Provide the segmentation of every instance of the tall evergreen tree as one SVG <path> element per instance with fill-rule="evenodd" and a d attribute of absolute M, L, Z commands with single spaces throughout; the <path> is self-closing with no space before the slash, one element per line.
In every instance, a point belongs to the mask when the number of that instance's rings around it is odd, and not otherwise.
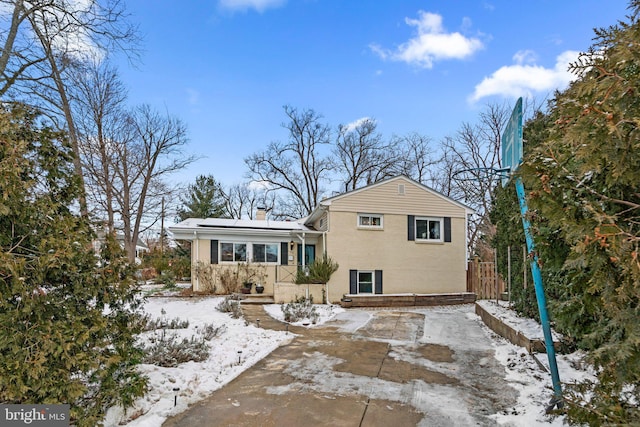
<path fill-rule="evenodd" d="M 94 426 L 102 421 L 106 408 L 118 404 L 129 406 L 135 397 L 144 393 L 147 381 L 134 371 L 141 355 L 134 342 L 138 322 L 135 284 L 123 253 L 114 239 L 107 241 L 99 263 L 92 248 L 92 230 L 86 220 L 75 213 L 69 206 L 76 206 L 80 189 L 80 181 L 74 173 L 71 150 L 62 135 L 36 125 L 37 115 L 18 107 L 10 108 L 5 104 L 0 110 L 0 369 L 0 401 L 4 403 L 70 403 L 72 419 L 77 426 Z"/>
<path fill-rule="evenodd" d="M 178 209 L 178 220 L 182 221 L 188 218 L 203 218 L 228 217 L 225 207 L 225 202 L 224 193 L 220 185 L 212 175 L 199 175 L 196 179 L 195 183 L 188 186 L 187 194 L 181 198 L 184 207 Z"/>
<path fill-rule="evenodd" d="M 555 281 L 558 302 L 554 304 L 555 320 L 560 328 L 574 334 L 579 346 L 589 351 L 590 359 L 598 370 L 596 384 L 583 383 L 569 399 L 569 414 L 592 425 L 640 423 L 640 413 L 637 405 L 640 400 L 640 267 L 640 134 L 640 67 L 637 62 L 640 57 L 640 1 L 633 0 L 628 21 L 596 32 L 596 43 L 571 68 L 580 77 L 564 92 L 557 95 L 552 112 L 553 123 L 545 140 L 533 149 L 528 161 L 522 166 L 522 175 L 531 197 L 530 202 L 540 242 L 552 234 L 566 245 L 566 253 L 548 250 L 550 245 L 541 245 L 541 251 L 548 251 L 542 258 L 559 264 Z"/>

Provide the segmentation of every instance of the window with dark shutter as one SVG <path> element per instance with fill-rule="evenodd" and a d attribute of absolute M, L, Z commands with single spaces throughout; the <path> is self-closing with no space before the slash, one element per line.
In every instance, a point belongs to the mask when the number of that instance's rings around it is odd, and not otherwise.
<path fill-rule="evenodd" d="M 349 283 L 349 293 L 352 294 L 357 294 L 358 290 L 357 289 L 357 270 L 350 270 L 349 273 L 350 282 Z"/>
<path fill-rule="evenodd" d="M 408 215 L 408 240 L 410 241 L 414 241 L 415 239 L 415 216 L 411 215 Z"/>
<path fill-rule="evenodd" d="M 210 254 L 211 252 L 210 259 L 210 263 L 213 264 L 218 264 L 218 240 L 211 240 L 210 249 L 211 247 Z"/>
<path fill-rule="evenodd" d="M 288 243 L 286 242 L 281 242 L 280 246 L 281 248 L 281 265 L 288 265 Z"/>
<path fill-rule="evenodd" d="M 382 294 L 383 292 L 383 281 L 382 270 L 375 270 L 375 294 Z"/>
<path fill-rule="evenodd" d="M 451 242 L 451 217 L 444 217 L 444 241 L 447 242 Z"/>

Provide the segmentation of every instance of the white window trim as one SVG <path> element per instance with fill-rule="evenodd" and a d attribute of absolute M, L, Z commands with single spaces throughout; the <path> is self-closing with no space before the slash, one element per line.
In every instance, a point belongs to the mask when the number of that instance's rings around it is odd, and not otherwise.
<path fill-rule="evenodd" d="M 280 260 L 280 242 L 251 242 L 249 246 L 251 249 L 251 255 L 249 259 L 251 259 L 253 263 L 263 264 L 268 265 L 275 265 L 279 264 Z M 256 244 L 265 245 L 265 252 L 267 245 L 276 245 L 276 261 L 254 261 L 253 246 Z M 266 257 L 266 251 L 265 254 Z"/>
<path fill-rule="evenodd" d="M 249 246 L 248 242 L 237 242 L 223 241 L 219 241 L 218 246 L 218 259 L 219 263 L 234 263 L 232 264 L 241 263 L 246 263 L 249 258 Z M 222 260 L 222 244 L 232 244 L 233 248 L 234 260 L 228 261 L 230 260 Z M 235 255 L 236 250 L 235 248 L 236 245 L 245 245 L 245 261 L 235 261 Z"/>
<path fill-rule="evenodd" d="M 415 240 L 416 242 L 425 243 L 444 243 L 444 217 L 420 217 L 416 216 L 414 220 Z M 440 226 L 440 239 L 433 239 L 428 237 L 424 238 L 418 235 L 418 229 L 417 222 L 420 221 L 435 221 L 439 222 Z"/>
<path fill-rule="evenodd" d="M 363 229 L 373 229 L 375 230 L 384 228 L 384 216 L 385 215 L 381 214 L 359 213 L 357 217 L 357 227 Z M 379 218 L 380 220 L 380 225 L 362 225 L 361 222 L 361 218 L 366 218 L 364 217 L 373 218 Z"/>
<path fill-rule="evenodd" d="M 221 265 L 223 263 L 232 264 L 245 263 L 249 262 L 257 264 L 270 265 L 279 265 L 282 256 L 280 248 L 281 242 L 243 241 L 224 241 L 220 240 L 218 244 L 218 261 Z M 276 245 L 277 255 L 276 261 L 254 261 L 253 248 L 253 244 Z M 235 245 L 245 245 L 246 249 L 245 255 L 247 260 L 239 261 L 234 260 L 230 261 L 226 260 L 222 260 L 222 244 L 234 244 L 234 257 L 235 255 Z"/>
<path fill-rule="evenodd" d="M 356 274 L 356 277 L 357 293 L 366 295 L 375 294 L 375 271 L 371 270 L 358 270 Z M 363 273 L 370 273 L 371 275 L 371 292 L 361 292 L 360 289 L 360 274 Z"/>

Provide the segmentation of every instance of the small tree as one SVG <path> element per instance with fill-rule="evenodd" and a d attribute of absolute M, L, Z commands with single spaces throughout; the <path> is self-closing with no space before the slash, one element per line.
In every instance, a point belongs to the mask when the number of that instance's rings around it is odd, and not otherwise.
<path fill-rule="evenodd" d="M 321 258 L 315 259 L 313 263 L 308 266 L 308 270 L 299 269 L 295 281 L 297 284 L 308 283 L 324 284 L 328 282 L 333 273 L 338 269 L 339 265 L 328 256 L 326 254 Z"/>
<path fill-rule="evenodd" d="M 227 216 L 225 208 L 225 198 L 222 188 L 212 175 L 199 175 L 196 179 L 195 183 L 188 186 L 186 195 L 180 198 L 183 206 L 178 209 L 177 215 L 179 222 L 189 218 L 218 218 Z"/>

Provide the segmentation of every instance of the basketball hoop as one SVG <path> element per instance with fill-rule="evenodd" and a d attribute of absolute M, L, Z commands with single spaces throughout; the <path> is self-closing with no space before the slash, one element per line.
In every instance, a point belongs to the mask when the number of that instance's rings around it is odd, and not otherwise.
<path fill-rule="evenodd" d="M 496 178 L 502 179 L 503 178 L 509 177 L 510 168 L 479 167 L 481 168 L 473 168 L 460 170 L 453 173 L 452 179 L 461 182 L 476 182 L 490 180 Z"/>

